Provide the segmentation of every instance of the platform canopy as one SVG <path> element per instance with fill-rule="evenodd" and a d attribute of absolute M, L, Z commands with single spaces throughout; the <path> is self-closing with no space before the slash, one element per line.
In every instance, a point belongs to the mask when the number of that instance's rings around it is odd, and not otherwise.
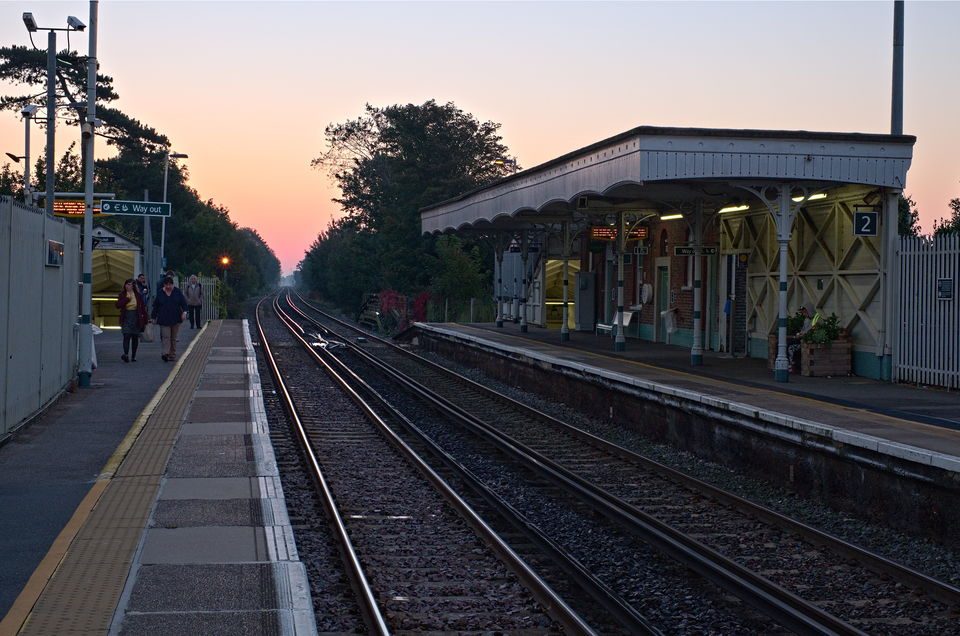
<path fill-rule="evenodd" d="M 916 137 L 877 134 L 656 127 L 641 126 L 421 210 L 422 231 L 429 234 L 470 230 L 518 230 L 538 224 L 589 217 L 590 213 L 620 210 L 664 212 L 678 210 L 697 201 L 710 208 L 757 202 L 748 189 L 787 185 L 811 193 L 853 183 L 898 191 L 904 188 Z"/>

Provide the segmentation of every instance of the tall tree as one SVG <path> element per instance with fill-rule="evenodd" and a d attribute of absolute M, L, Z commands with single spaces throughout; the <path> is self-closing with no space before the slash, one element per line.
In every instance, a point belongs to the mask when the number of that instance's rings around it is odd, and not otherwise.
<path fill-rule="evenodd" d="M 409 293 L 427 288 L 430 284 L 431 268 L 423 266 L 433 258 L 434 240 L 421 235 L 419 210 L 423 207 L 475 188 L 506 175 L 510 168 L 500 160 L 507 156 L 508 150 L 498 132 L 500 124 L 479 121 L 450 103 L 441 104 L 431 100 L 419 105 L 411 104 L 382 107 L 366 106 L 364 114 L 356 119 L 327 126 L 324 132 L 329 149 L 311 162 L 314 167 L 328 170 L 339 186 L 342 195 L 334 200 L 341 205 L 349 222 L 349 235 L 342 233 L 346 225 L 320 236 L 311 251 L 321 249 L 324 242 L 334 240 L 337 244 L 354 249 L 358 243 L 354 237 L 368 236 L 363 247 L 371 251 L 358 256 L 377 263 L 373 288 L 357 290 L 358 298 L 363 292 L 389 288 Z"/>

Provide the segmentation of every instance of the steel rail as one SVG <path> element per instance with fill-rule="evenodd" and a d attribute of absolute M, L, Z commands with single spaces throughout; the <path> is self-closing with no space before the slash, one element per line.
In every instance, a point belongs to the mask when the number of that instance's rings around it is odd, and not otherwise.
<path fill-rule="evenodd" d="M 465 384 L 477 391 L 506 403 L 510 406 L 531 416 L 563 429 L 572 435 L 621 458 L 636 463 L 660 476 L 673 481 L 760 520 L 796 534 L 814 544 L 856 561 L 876 574 L 892 577 L 910 586 L 923 591 L 933 598 L 955 608 L 960 607 L 960 588 L 949 584 L 871 551 L 696 478 L 599 437 L 516 400 L 381 338 L 370 335 L 374 339 L 402 355 L 421 363 L 438 372 Z M 328 314 L 297 295 L 314 311 L 352 330 L 365 333 L 352 325 Z"/>
<path fill-rule="evenodd" d="M 451 418 L 458 420 L 508 454 L 575 495 L 609 518 L 629 529 L 644 540 L 735 595 L 792 631 L 802 634 L 865 634 L 861 630 L 742 566 L 734 561 L 607 492 L 487 424 L 358 347 L 347 344 L 368 362 Z"/>
<path fill-rule="evenodd" d="M 347 575 L 357 595 L 360 608 L 366 622 L 372 633 L 386 635 L 390 633 L 355 551 L 317 458 L 310 443 L 304 427 L 277 364 L 260 320 L 261 299 L 256 308 L 257 327 L 264 355 L 276 386 L 280 389 L 278 393 L 289 417 L 296 437 L 299 441 L 309 470 L 319 492 L 321 501 L 328 515 L 329 522 L 340 548 L 346 567 Z M 276 298 L 273 305 L 276 311 Z"/>
<path fill-rule="evenodd" d="M 275 299 L 275 308 L 293 335 L 310 355 L 364 413 L 385 438 L 390 443 L 435 487 L 451 506 L 481 537 L 491 549 L 518 578 L 545 609 L 568 633 L 575 634 L 596 635 L 595 631 L 500 537 L 422 458 L 399 437 L 373 408 L 329 363 L 303 336 L 304 330 L 278 306 Z"/>
<path fill-rule="evenodd" d="M 484 484 L 480 479 L 443 449 L 404 414 L 391 404 L 361 377 L 341 360 L 326 350 L 329 362 L 338 367 L 340 373 L 348 377 L 367 395 L 403 423 L 407 430 L 449 469 L 475 493 L 493 507 L 516 528 L 548 554 L 585 591 L 599 603 L 632 634 L 647 634 L 656 635 L 663 634 L 632 606 L 585 568 L 579 561 L 527 520 L 523 515 Z M 295 306 L 291 305 L 293 310 L 303 315 Z"/>

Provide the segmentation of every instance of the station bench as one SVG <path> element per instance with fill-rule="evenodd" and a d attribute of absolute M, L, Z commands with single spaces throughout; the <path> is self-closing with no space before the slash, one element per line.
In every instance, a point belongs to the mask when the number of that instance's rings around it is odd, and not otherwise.
<path fill-rule="evenodd" d="M 619 321 L 619 312 L 615 315 L 611 324 L 599 323 L 596 326 L 595 331 L 597 335 L 613 335 L 615 327 L 616 327 Z M 623 327 L 625 331 L 630 324 L 636 312 L 634 311 L 625 311 L 623 314 Z"/>

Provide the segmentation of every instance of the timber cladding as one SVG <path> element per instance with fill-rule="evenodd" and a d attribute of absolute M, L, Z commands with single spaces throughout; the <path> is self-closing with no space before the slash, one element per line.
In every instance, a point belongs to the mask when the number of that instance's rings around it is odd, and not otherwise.
<path fill-rule="evenodd" d="M 578 410 L 588 417 L 611 420 L 646 439 L 662 443 L 788 489 L 804 497 L 825 503 L 833 508 L 950 545 L 960 545 L 960 536 L 954 530 L 960 523 L 960 475 L 825 438 L 813 439 L 809 433 L 777 428 L 769 422 L 596 377 L 580 374 L 570 369 L 419 330 L 420 347 L 461 364 L 478 369 L 497 380 Z"/>

